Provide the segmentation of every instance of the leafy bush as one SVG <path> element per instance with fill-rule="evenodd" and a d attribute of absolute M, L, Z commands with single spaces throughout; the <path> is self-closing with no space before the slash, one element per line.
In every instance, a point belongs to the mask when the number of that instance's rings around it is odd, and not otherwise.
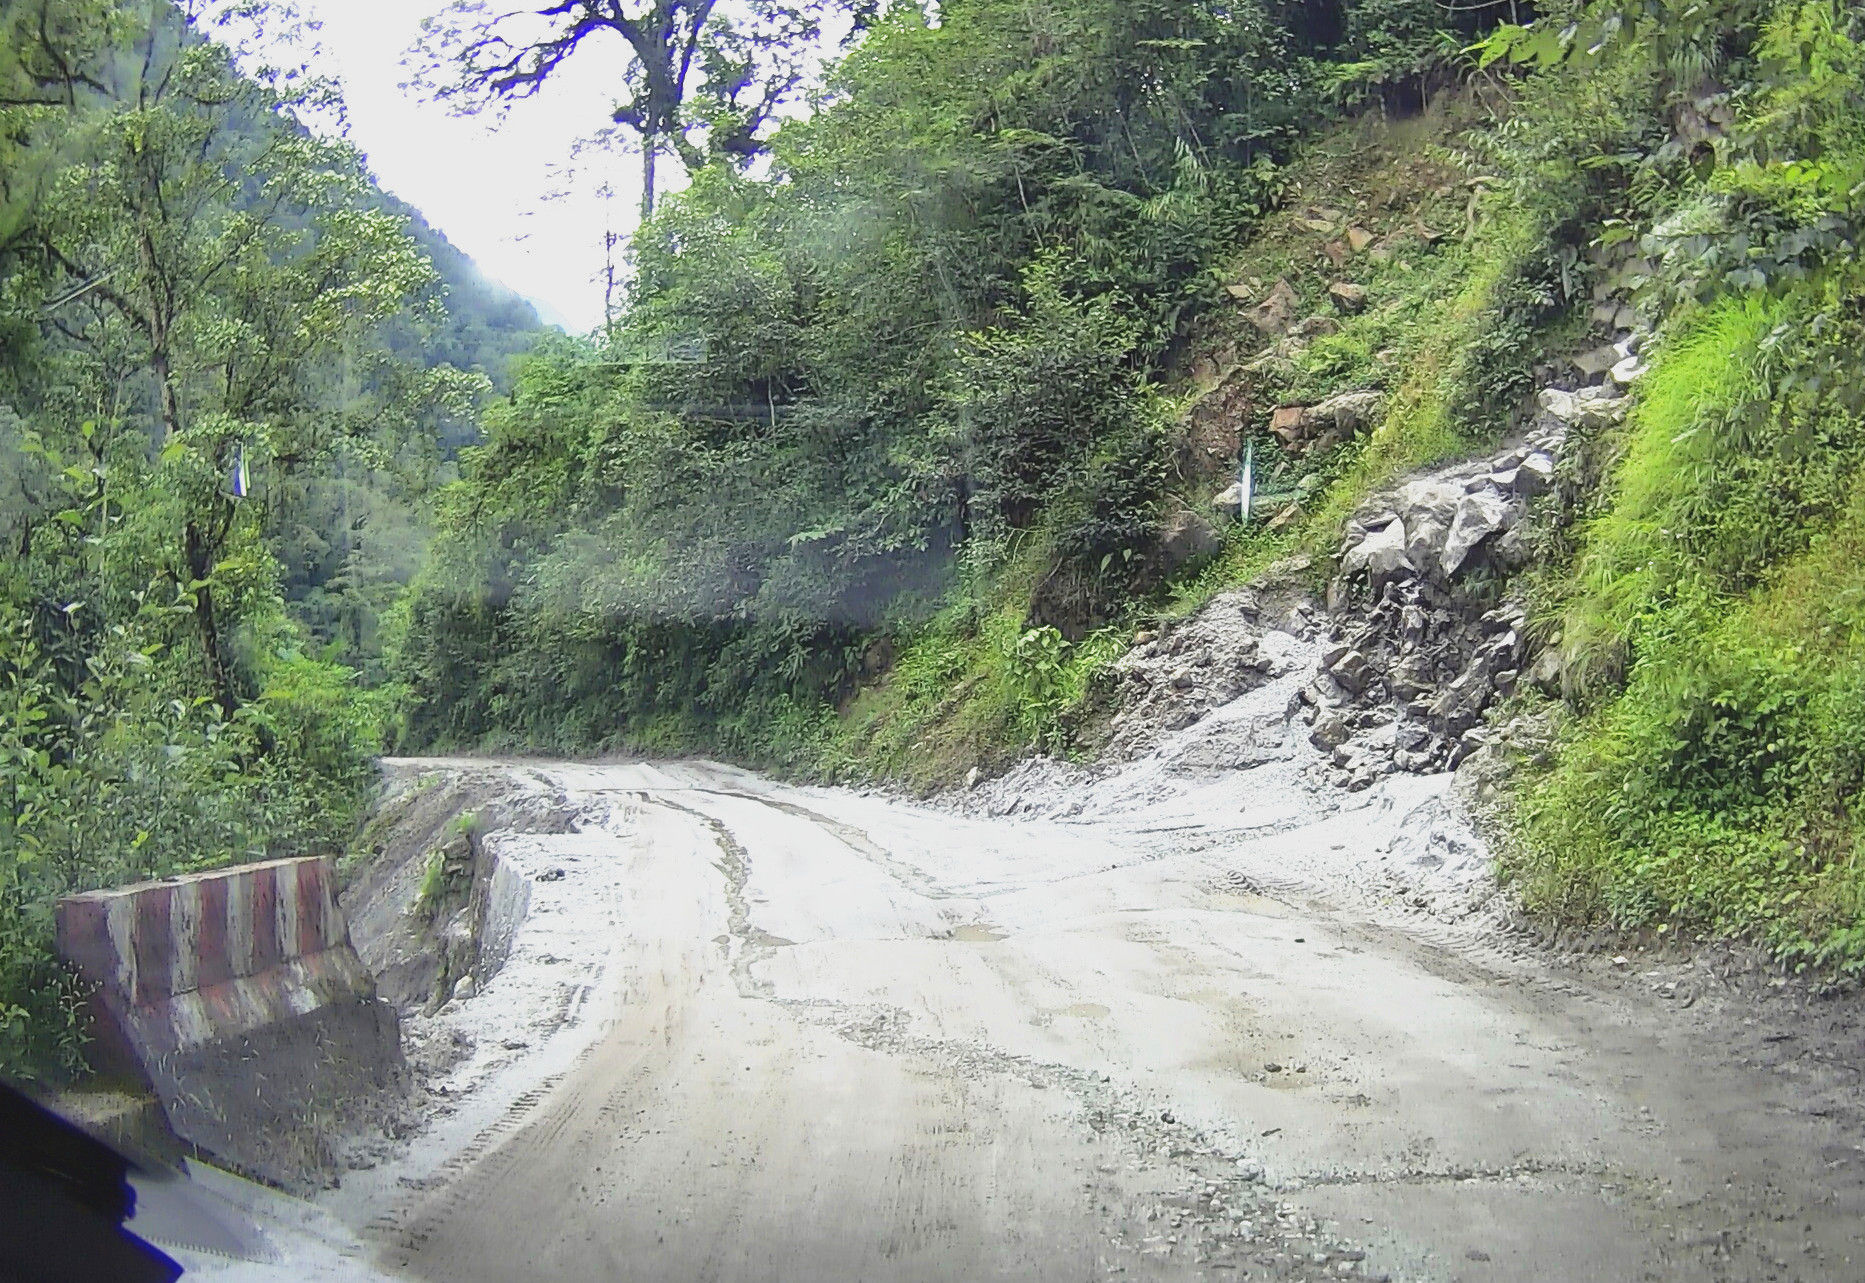
<path fill-rule="evenodd" d="M 1646 222 L 1647 306 L 1672 315 L 1631 417 L 1612 446 L 1610 488 L 1557 595 L 1548 625 L 1563 649 L 1570 697 L 1584 715 L 1567 728 L 1548 765 L 1531 776 L 1518 801 L 1511 865 L 1531 903 L 1569 919 L 1758 936 L 1797 961 L 1850 973 L 1865 970 L 1865 835 L 1854 802 L 1865 775 L 1859 732 L 1865 724 L 1865 512 L 1858 487 L 1865 458 L 1865 396 L 1857 383 L 1862 277 L 1847 248 L 1856 241 L 1860 190 L 1847 182 L 1865 156 L 1856 113 L 1865 84 L 1857 17 L 1826 3 L 1797 0 L 1746 10 L 1704 5 L 1676 28 L 1619 42 L 1607 57 L 1646 65 L 1654 102 L 1669 92 L 1662 77 L 1701 63 L 1707 49 L 1732 58 L 1749 110 L 1696 171 L 1634 189 L 1629 214 Z M 1667 143 L 1629 163 L 1641 174 L 1663 170 Z"/>

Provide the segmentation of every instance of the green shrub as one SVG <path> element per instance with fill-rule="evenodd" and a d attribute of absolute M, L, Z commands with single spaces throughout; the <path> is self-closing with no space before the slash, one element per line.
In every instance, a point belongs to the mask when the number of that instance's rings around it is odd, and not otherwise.
<path fill-rule="evenodd" d="M 1649 614 L 1635 632 L 1625 692 L 1570 728 L 1549 769 L 1533 777 L 1520 799 L 1516 845 L 1507 861 L 1531 905 L 1563 919 L 1759 935 L 1791 957 L 1850 971 L 1865 966 L 1865 830 L 1854 806 L 1865 775 L 1865 501 L 1855 501 L 1843 523 L 1745 597 L 1679 592 L 1668 609 Z"/>

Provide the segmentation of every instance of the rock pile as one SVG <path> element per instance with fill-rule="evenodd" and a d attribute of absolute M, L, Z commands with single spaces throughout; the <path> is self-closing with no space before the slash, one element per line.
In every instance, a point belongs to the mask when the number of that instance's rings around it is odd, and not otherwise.
<path fill-rule="evenodd" d="M 1483 719 L 1492 705 L 1528 681 L 1550 691 L 1559 685 L 1553 655 L 1532 655 L 1521 605 L 1501 599 L 1503 584 L 1532 559 L 1527 522 L 1532 501 L 1553 490 L 1569 432 L 1619 421 L 1627 408 L 1624 388 L 1641 374 L 1635 337 L 1610 350 L 1605 382 L 1573 390 L 1551 387 L 1539 394 L 1539 413 L 1521 443 L 1489 459 L 1453 465 L 1410 480 L 1365 509 L 1347 527 L 1338 574 L 1328 589 L 1334 636 L 1313 682 L 1299 693 L 1290 712 L 1308 723 L 1313 744 L 1329 753 L 1329 771 L 1336 783 L 1357 790 L 1394 771 L 1425 773 L 1453 768 L 1488 741 Z"/>
<path fill-rule="evenodd" d="M 1294 660 L 1272 635 L 1311 636 L 1319 630 L 1322 614 L 1311 605 L 1299 577 L 1304 565 L 1286 565 L 1259 588 L 1227 593 L 1200 613 L 1160 634 L 1141 633 L 1134 648 L 1112 666 L 1113 699 L 1120 709 L 1113 719 L 1102 752 L 1112 760 L 1128 760 L 1154 748 L 1163 736 L 1196 723 L 1213 710 L 1291 671 Z"/>
<path fill-rule="evenodd" d="M 1325 453 L 1375 425 L 1385 394 L 1375 389 L 1344 392 L 1313 406 L 1283 406 L 1273 412 L 1270 425 L 1271 432 L 1294 453 Z"/>
<path fill-rule="evenodd" d="M 1316 770 L 1325 781 L 1358 792 L 1390 773 L 1428 774 L 1456 768 L 1493 741 L 1521 746 L 1518 728 L 1491 729 L 1485 722 L 1493 707 L 1525 685 L 1557 695 L 1561 679 L 1557 655 L 1531 645 L 1524 607 L 1509 598 L 1510 580 L 1533 560 L 1537 532 L 1573 521 L 1590 486 L 1603 431 L 1625 418 L 1631 385 L 1643 375 L 1642 336 L 1634 333 L 1552 369 L 1521 439 L 1494 455 L 1414 476 L 1368 503 L 1348 523 L 1323 610 L 1310 597 L 1306 557 L 1283 563 L 1251 589 L 1221 594 L 1193 617 L 1144 634 L 1104 678 L 1103 706 L 1116 709 L 1099 749 L 1111 761 L 1134 760 L 1232 701 L 1320 659 L 1314 673 L 1270 726 L 1230 736 L 1216 752 L 1242 754 L 1230 765 L 1249 765 L 1304 738 L 1324 755 Z M 1378 391 L 1350 391 L 1311 407 L 1290 407 L 1276 413 L 1279 433 L 1290 445 L 1363 430 L 1381 411 Z M 1242 497 L 1235 486 L 1217 504 L 1234 509 Z"/>

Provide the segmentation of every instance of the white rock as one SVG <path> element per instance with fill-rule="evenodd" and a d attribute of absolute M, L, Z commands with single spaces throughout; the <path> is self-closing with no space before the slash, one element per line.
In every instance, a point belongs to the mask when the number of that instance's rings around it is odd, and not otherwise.
<path fill-rule="evenodd" d="M 1447 524 L 1464 494 L 1464 488 L 1461 483 L 1434 477 L 1424 477 L 1401 486 L 1397 499 L 1398 508 L 1408 522 L 1413 521 L 1424 515 L 1437 515 Z"/>
<path fill-rule="evenodd" d="M 1579 393 L 1570 393 L 1558 388 L 1545 388 L 1539 395 L 1538 402 L 1542 409 L 1555 418 L 1567 424 L 1612 422 L 1621 416 L 1627 400 L 1598 389 L 1586 389 Z"/>
<path fill-rule="evenodd" d="M 1516 493 L 1526 497 L 1532 497 L 1546 492 L 1552 488 L 1556 467 L 1554 458 L 1546 452 L 1536 452 L 1525 459 L 1516 471 L 1514 486 Z"/>
<path fill-rule="evenodd" d="M 1580 406 L 1573 394 L 1558 388 L 1549 387 L 1542 390 L 1538 397 L 1538 403 L 1541 409 L 1564 422 L 1572 422 L 1580 417 Z"/>
<path fill-rule="evenodd" d="M 1576 368 L 1589 377 L 1596 377 L 1607 372 L 1616 362 L 1618 355 L 1613 347 L 1603 346 L 1577 355 L 1571 358 Z"/>
<path fill-rule="evenodd" d="M 1347 553 L 1342 564 L 1342 575 L 1350 576 L 1363 572 L 1376 584 L 1403 573 L 1415 572 L 1416 568 L 1407 556 L 1407 534 L 1404 521 L 1395 518 L 1371 533 Z"/>
<path fill-rule="evenodd" d="M 1378 390 L 1359 390 L 1338 394 L 1305 411 L 1303 415 L 1304 426 L 1311 431 L 1336 428 L 1351 434 L 1372 426 L 1385 395 Z"/>
<path fill-rule="evenodd" d="M 1513 525 L 1520 512 L 1493 490 L 1466 495 L 1459 505 L 1446 540 L 1440 563 L 1446 578 L 1452 577 L 1461 569 L 1471 552 L 1490 536 Z"/>
<path fill-rule="evenodd" d="M 1640 357 L 1633 355 L 1625 358 L 1613 367 L 1609 376 L 1612 382 L 1622 387 L 1629 387 L 1647 373 L 1649 368 Z"/>
<path fill-rule="evenodd" d="M 1454 510 L 1444 511 L 1441 517 L 1435 513 L 1429 513 L 1415 517 L 1408 525 L 1409 535 L 1406 550 L 1408 558 L 1413 566 L 1430 566 L 1439 558 Z"/>

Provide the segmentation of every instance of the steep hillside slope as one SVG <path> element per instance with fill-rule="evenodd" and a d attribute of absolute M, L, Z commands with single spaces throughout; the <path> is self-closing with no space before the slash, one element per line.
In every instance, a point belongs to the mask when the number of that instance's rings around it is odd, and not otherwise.
<path fill-rule="evenodd" d="M 1343 775 L 1450 767 L 1482 748 L 1506 823 L 1505 863 L 1529 906 L 1556 919 L 1672 933 L 1751 935 L 1832 975 L 1865 957 L 1855 791 L 1865 777 L 1857 483 L 1861 444 L 1858 233 L 1865 184 L 1865 50 L 1858 12 L 1827 0 L 1730 0 L 1686 6 L 1564 2 L 1394 45 L 1397 6 L 1341 5 L 1327 24 L 1268 5 L 1253 24 L 1218 6 L 1087 7 L 1064 17 L 979 0 L 931 22 L 903 11 L 865 35 L 818 114 L 779 135 L 771 182 L 710 169 L 642 235 L 637 293 L 610 349 L 557 352 L 534 366 L 456 490 L 396 666 L 414 695 L 406 742 L 703 750 L 803 773 L 945 787 L 1036 752 L 1083 757 L 1123 742 L 1123 663 L 1222 591 L 1258 581 L 1326 607 L 1344 648 L 1312 703 Z M 1174 691 L 1238 690 L 1241 671 L 1173 674 Z M 1235 480 L 1247 460 L 1257 483 L 1247 521 Z"/>
<path fill-rule="evenodd" d="M 1545 27 L 1501 34 L 1491 48 L 1541 68 L 1512 86 L 1478 77 L 1463 94 L 1400 126 L 1369 120 L 1315 149 L 1231 274 L 1237 321 L 1213 323 L 1187 363 L 1198 398 L 1181 427 L 1185 450 L 1223 461 L 1238 437 L 1253 441 L 1259 484 L 1281 494 L 1177 599 L 1181 608 L 1281 557 L 1275 581 L 1303 573 L 1340 640 L 1307 704 L 1347 788 L 1390 770 L 1438 770 L 1471 756 L 1496 813 L 1505 866 L 1528 906 L 1550 919 L 1685 936 L 1749 935 L 1829 976 L 1865 962 L 1861 834 L 1852 804 L 1865 772 L 1861 524 L 1858 230 L 1865 68 L 1858 14 L 1814 3 L 1701 8 L 1670 26 L 1622 21 L 1597 4 L 1553 47 Z M 1136 690 L 1127 660 L 1075 681 L 1051 745 L 1089 749 L 1152 699 L 1186 719 L 1248 678 L 1194 645 L 1158 686 Z M 938 711 L 890 766 L 929 780 L 949 778 L 965 752 L 938 757 L 942 723 L 964 718 L 951 687 L 927 683 L 921 705 Z M 1139 655 L 1179 646 L 1168 608 L 1162 629 L 1138 612 Z"/>

